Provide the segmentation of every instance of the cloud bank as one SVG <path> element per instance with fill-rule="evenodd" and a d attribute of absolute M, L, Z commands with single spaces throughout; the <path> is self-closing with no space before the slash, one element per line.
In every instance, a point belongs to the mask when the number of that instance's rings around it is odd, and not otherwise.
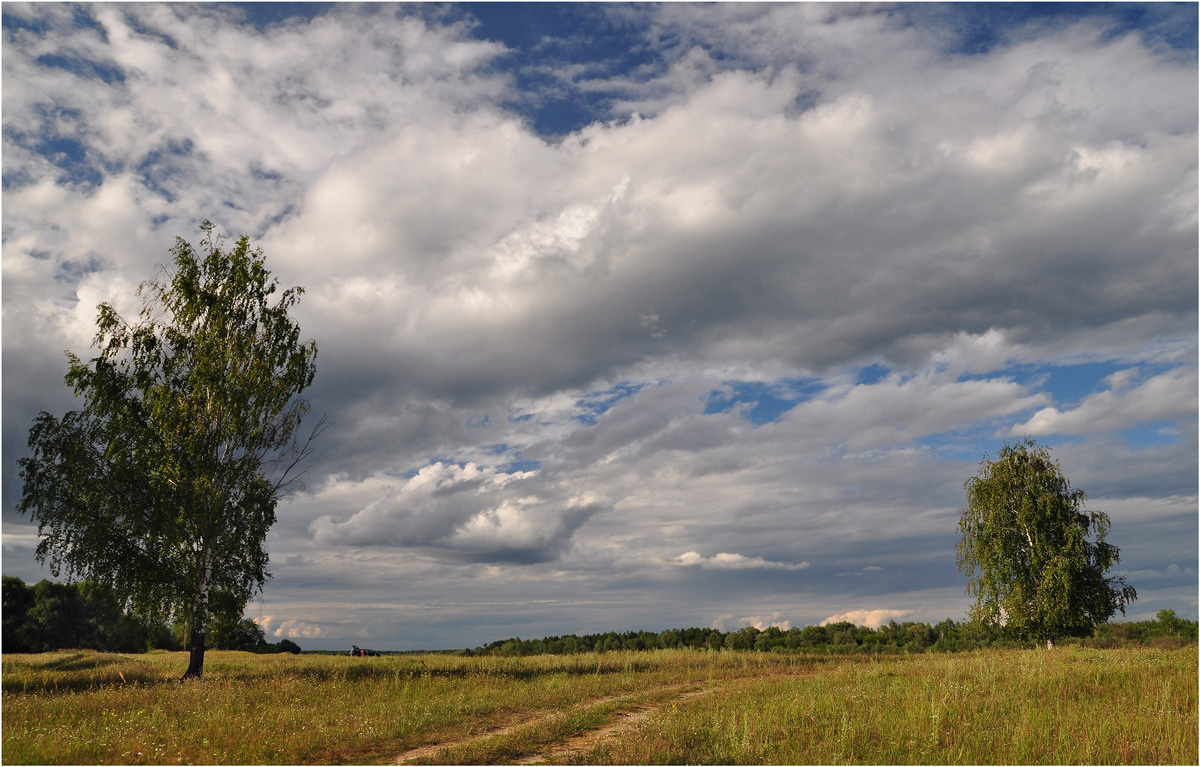
<path fill-rule="evenodd" d="M 269 15 L 256 6 L 4 4 L 4 571 L 37 580 L 28 521 L 15 516 L 27 428 L 37 411 L 76 408 L 62 382 L 64 349 L 86 353 L 101 300 L 136 314 L 135 288 L 204 217 L 261 245 L 281 283 L 306 287 L 296 318 L 321 349 L 311 406 L 335 423 L 319 443 L 307 489 L 282 508 L 270 542 L 275 576 L 255 609 L 314 629 L 310 638 L 336 646 L 348 637 L 411 647 L 466 646 L 507 635 L 697 625 L 748 614 L 804 626 L 856 604 L 904 604 L 923 616 L 962 617 L 966 603 L 952 553 L 963 482 L 1007 438 L 1033 434 L 1049 443 L 1073 482 L 1114 515 L 1113 538 L 1131 572 L 1181 568 L 1145 585 L 1137 610 L 1196 610 L 1196 564 L 1197 82 L 1194 34 L 1195 8 L 1155 7 L 1134 23 L 1121 7 L 1016 10 L 1016 20 L 988 8 L 942 6 L 742 5 L 584 6 L 560 17 L 538 8 L 512 8 L 539 37 L 527 38 L 472 6 L 312 6 Z"/>

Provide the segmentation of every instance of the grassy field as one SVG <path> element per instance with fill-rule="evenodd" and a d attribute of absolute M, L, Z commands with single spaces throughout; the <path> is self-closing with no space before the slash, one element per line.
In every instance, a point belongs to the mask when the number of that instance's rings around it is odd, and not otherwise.
<path fill-rule="evenodd" d="M 213 651 L 207 655 L 204 680 L 178 682 L 187 656 L 170 652 L 131 656 L 85 652 L 3 656 L 3 760 L 4 764 L 345 763 L 537 763 L 634 764 L 687 763 L 1089 764 L 1197 762 L 1197 647 L 1023 650 L 879 657 L 676 651 L 516 658 L 409 655 L 377 657 L 262 655 Z"/>

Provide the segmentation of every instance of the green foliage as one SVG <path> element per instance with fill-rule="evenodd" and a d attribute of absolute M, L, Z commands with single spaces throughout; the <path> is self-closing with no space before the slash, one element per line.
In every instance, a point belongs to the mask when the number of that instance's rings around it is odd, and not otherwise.
<path fill-rule="evenodd" d="M 35 603 L 35 595 L 20 578 L 9 576 L 2 576 L 2 614 L 3 632 L 0 642 L 5 652 L 31 652 L 24 628 L 28 613 Z"/>
<path fill-rule="evenodd" d="M 1173 610 L 1165 609 L 1158 611 L 1155 620 L 1113 623 L 1099 627 L 1096 633 L 1096 638 L 1101 644 L 1118 643 L 1158 643 L 1173 640 L 1185 643 L 1197 642 L 1200 631 L 1200 622 L 1178 618 Z"/>
<path fill-rule="evenodd" d="M 311 384 L 315 371 L 316 343 L 300 341 L 299 328 L 288 316 L 303 290 L 287 289 L 274 299 L 278 281 L 270 278 L 262 253 L 243 236 L 230 250 L 204 221 L 200 253 L 180 237 L 172 250 L 174 269 L 138 288 L 145 303 L 137 322 L 128 325 L 109 304 L 100 304 L 94 345 L 99 355 L 87 363 L 71 353 L 66 381 L 85 406 L 58 419 L 43 411 L 28 435 L 32 455 L 19 461 L 25 488 L 17 509 L 39 523 L 38 557 L 53 573 L 99 581 L 112 588 L 119 601 L 156 620 L 184 620 L 190 627 L 191 677 L 201 674 L 210 592 L 228 594 L 229 614 L 236 615 L 268 577 L 265 541 L 278 502 L 298 481 L 297 471 L 320 427 L 304 442 L 295 436 L 308 404 L 296 396 Z"/>
<path fill-rule="evenodd" d="M 518 637 L 493 642 L 461 653 L 466 655 L 525 656 L 615 652 L 621 650 L 684 649 L 698 651 L 732 651 L 770 653 L 864 654 L 879 655 L 969 651 L 988 648 L 1030 648 L 1036 643 L 1032 640 L 1015 641 L 995 626 L 977 621 L 958 622 L 947 619 L 934 625 L 919 622 L 889 623 L 876 629 L 844 622 L 784 630 L 774 626 L 762 631 L 750 625 L 728 633 L 712 628 L 667 629 L 657 634 L 648 631 L 547 637 L 541 639 L 523 640 Z M 1184 642 L 1197 640 L 1199 623 L 1178 618 L 1172 610 L 1159 611 L 1158 620 L 1133 623 L 1106 624 L 1097 631 L 1094 644 L 1112 644 L 1113 638 L 1134 643 L 1174 637 Z"/>
<path fill-rule="evenodd" d="M 276 646 L 278 652 L 282 653 L 299 654 L 301 650 L 300 646 L 294 642 L 288 639 L 282 639 Z"/>
<path fill-rule="evenodd" d="M 251 619 L 245 618 L 238 620 L 231 620 L 225 615 L 215 616 L 206 635 L 206 644 L 209 649 L 234 650 L 256 652 L 267 646 L 263 629 Z"/>
<path fill-rule="evenodd" d="M 45 580 L 28 587 L 19 577 L 3 576 L 3 649 L 5 653 L 38 653 L 66 649 L 89 649 L 107 652 L 140 653 L 150 650 L 179 650 L 186 637 L 186 626 L 178 638 L 164 623 L 150 622 L 122 609 L 112 589 L 97 582 L 57 583 Z M 262 628 L 249 618 L 231 619 L 227 613 L 217 610 L 205 638 L 208 649 L 235 650 L 262 653 L 301 653 L 301 648 L 294 642 L 285 638 L 276 644 L 267 643 Z M 218 595 L 213 601 L 219 603 L 228 598 Z"/>
<path fill-rule="evenodd" d="M 1038 639 L 1050 646 L 1060 637 L 1090 636 L 1095 629 L 1136 598 L 1136 591 L 1125 583 L 1123 577 L 1108 577 L 1104 574 L 1119 561 L 1119 549 L 1105 541 L 1111 525 L 1105 513 L 1084 509 L 1085 492 L 1072 488 L 1047 449 L 1028 439 L 1015 444 L 1006 444 L 996 460 L 983 459 L 978 474 L 965 483 L 969 506 L 962 510 L 959 525 L 962 538 L 957 548 L 957 566 L 971 579 L 966 590 L 977 598 L 971 615 L 983 623 L 1002 627 L 1013 636 Z"/>
<path fill-rule="evenodd" d="M 113 591 L 102 584 L 88 581 L 66 584 L 44 580 L 30 587 L 18 578 L 4 575 L 4 623 L 3 646 L 5 652 L 43 652 L 67 648 L 83 648 L 114 652 L 143 652 L 149 649 L 179 649 L 164 626 L 149 623 L 122 609 Z"/>

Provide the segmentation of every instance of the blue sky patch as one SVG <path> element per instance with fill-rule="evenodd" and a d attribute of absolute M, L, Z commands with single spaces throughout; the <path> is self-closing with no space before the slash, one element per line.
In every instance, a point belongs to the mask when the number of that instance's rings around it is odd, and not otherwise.
<path fill-rule="evenodd" d="M 50 31 L 52 25 L 46 17 L 30 19 L 21 14 L 10 12 L 8 4 L 5 4 L 3 12 L 0 16 L 0 25 L 7 30 L 27 30 L 36 34 L 43 35 Z M 107 43 L 108 39 L 102 25 L 97 22 L 95 18 L 82 7 L 75 7 L 72 11 L 72 25 L 78 28 L 93 29 L 100 33 L 101 40 Z"/>
<path fill-rule="evenodd" d="M 634 395 L 648 384 L 634 384 L 626 382 L 622 382 L 607 390 L 593 393 L 576 401 L 575 405 L 585 411 L 574 416 L 575 420 L 588 425 L 595 425 L 598 421 L 599 417 L 621 400 Z"/>
<path fill-rule="evenodd" d="M 76 57 L 51 54 L 45 54 L 37 58 L 37 63 L 49 67 L 63 69 L 85 79 L 99 79 L 106 84 L 111 84 L 115 82 L 124 82 L 125 78 L 124 72 L 120 68 L 106 64 Z"/>
<path fill-rule="evenodd" d="M 1182 436 L 1171 422 L 1163 421 L 1155 421 L 1142 423 L 1132 428 L 1119 431 L 1118 436 L 1135 449 L 1143 449 L 1167 446 L 1182 443 Z"/>
<path fill-rule="evenodd" d="M 59 167 L 68 168 L 83 162 L 86 158 L 86 147 L 76 139 L 62 136 L 58 136 L 42 141 L 37 147 L 37 151 L 45 158 Z"/>
<path fill-rule="evenodd" d="M 535 471 L 541 468 L 541 462 L 534 460 L 520 458 L 499 466 L 496 468 L 503 473 L 513 473 L 531 471 Z"/>
<path fill-rule="evenodd" d="M 947 53 L 978 56 L 1021 39 L 1037 28 L 1061 28 L 1085 19 L 1094 19 L 1105 27 L 1104 40 L 1137 31 L 1152 43 L 1186 51 L 1197 49 L 1197 3 L 1022 2 L 989 4 L 987 13 L 980 13 L 978 7 L 970 3 L 922 3 L 900 6 L 900 12 L 913 23 L 940 26 L 948 33 Z"/>
<path fill-rule="evenodd" d="M 1064 365 L 1027 365 L 1013 366 L 1005 371 L 1005 375 L 1022 384 L 1049 395 L 1055 408 L 1065 410 L 1075 408 L 1088 396 L 1111 389 L 1105 379 L 1117 372 L 1136 368 L 1137 372 L 1133 379 L 1133 385 L 1174 368 L 1174 364 L 1149 364 L 1143 363 L 1131 364 L 1119 361 L 1106 361 Z"/>
<path fill-rule="evenodd" d="M 857 383 L 863 385 L 874 385 L 885 379 L 893 370 L 889 367 L 879 363 L 874 363 L 860 369 L 857 376 Z"/>
<path fill-rule="evenodd" d="M 512 459 L 505 463 L 496 465 L 497 470 L 504 473 L 512 473 L 537 470 L 542 466 L 540 461 L 522 458 L 520 448 L 512 446 L 506 443 L 496 443 L 491 445 L 481 446 L 482 450 L 488 454 L 499 457 L 508 454 L 512 454 Z"/>
<path fill-rule="evenodd" d="M 787 412 L 800 403 L 811 398 L 825 388 L 818 379 L 786 379 L 777 383 L 766 383 L 757 381 L 743 382 L 732 381 L 723 383 L 729 390 L 711 392 L 706 402 L 704 411 L 706 415 L 727 412 L 739 404 L 754 405 L 742 411 L 747 420 L 757 426 L 777 421 Z"/>
<path fill-rule="evenodd" d="M 58 274 L 56 274 L 56 280 L 70 283 L 77 282 L 86 275 L 100 271 L 104 268 L 103 262 L 93 255 L 88 261 L 84 262 L 65 260 L 58 265 Z"/>
<path fill-rule="evenodd" d="M 310 19 L 327 12 L 334 4 L 325 2 L 300 3 L 290 2 L 240 2 L 230 4 L 241 11 L 246 19 L 259 31 L 264 31 L 269 27 L 283 23 L 295 18 Z"/>
<path fill-rule="evenodd" d="M 479 3 L 452 6 L 480 22 L 474 37 L 503 43 L 510 51 L 496 63 L 516 78 L 520 91 L 532 97 L 510 106 L 527 118 L 540 135 L 552 137 L 565 134 L 595 122 L 611 118 L 609 107 L 614 95 L 611 91 L 577 88 L 566 65 L 593 70 L 597 79 L 619 72 L 629 77 L 652 65 L 659 58 L 646 45 L 641 29 L 626 22 L 618 8 L 604 4 L 554 3 Z"/>

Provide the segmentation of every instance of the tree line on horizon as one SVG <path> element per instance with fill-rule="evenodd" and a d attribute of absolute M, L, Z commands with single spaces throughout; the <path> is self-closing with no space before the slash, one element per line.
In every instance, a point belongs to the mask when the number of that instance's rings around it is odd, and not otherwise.
<path fill-rule="evenodd" d="M 837 654 L 869 653 L 954 652 L 990 648 L 1029 648 L 1041 644 L 1036 638 L 1020 638 L 984 622 L 946 620 L 935 624 L 892 621 L 876 629 L 844 622 L 785 629 L 773 626 L 763 630 L 750 625 L 727 633 L 715 628 L 669 629 L 661 632 L 635 631 L 556 636 L 527 640 L 515 637 L 460 652 L 468 655 L 523 656 L 544 654 L 561 655 L 596 652 L 684 649 L 711 651 L 818 652 Z M 1151 643 L 1162 640 L 1196 642 L 1200 631 L 1200 622 L 1178 618 L 1173 610 L 1160 610 L 1154 620 L 1102 624 L 1097 627 L 1092 637 L 1073 641 L 1086 641 L 1102 647 L 1130 643 Z"/>
<path fill-rule="evenodd" d="M 3 618 L 2 648 L 5 653 L 36 653 L 64 649 L 89 649 L 107 652 L 140 653 L 152 650 L 178 651 L 186 647 L 188 626 L 181 622 L 172 626 L 160 621 L 147 620 L 123 608 L 113 588 L 94 581 L 63 583 L 44 580 L 30 586 L 17 576 L 2 576 Z M 249 618 L 232 619 L 218 612 L 213 618 L 205 637 L 206 649 L 238 650 L 262 653 L 300 652 L 301 648 L 288 638 L 269 644 L 262 628 Z"/>

